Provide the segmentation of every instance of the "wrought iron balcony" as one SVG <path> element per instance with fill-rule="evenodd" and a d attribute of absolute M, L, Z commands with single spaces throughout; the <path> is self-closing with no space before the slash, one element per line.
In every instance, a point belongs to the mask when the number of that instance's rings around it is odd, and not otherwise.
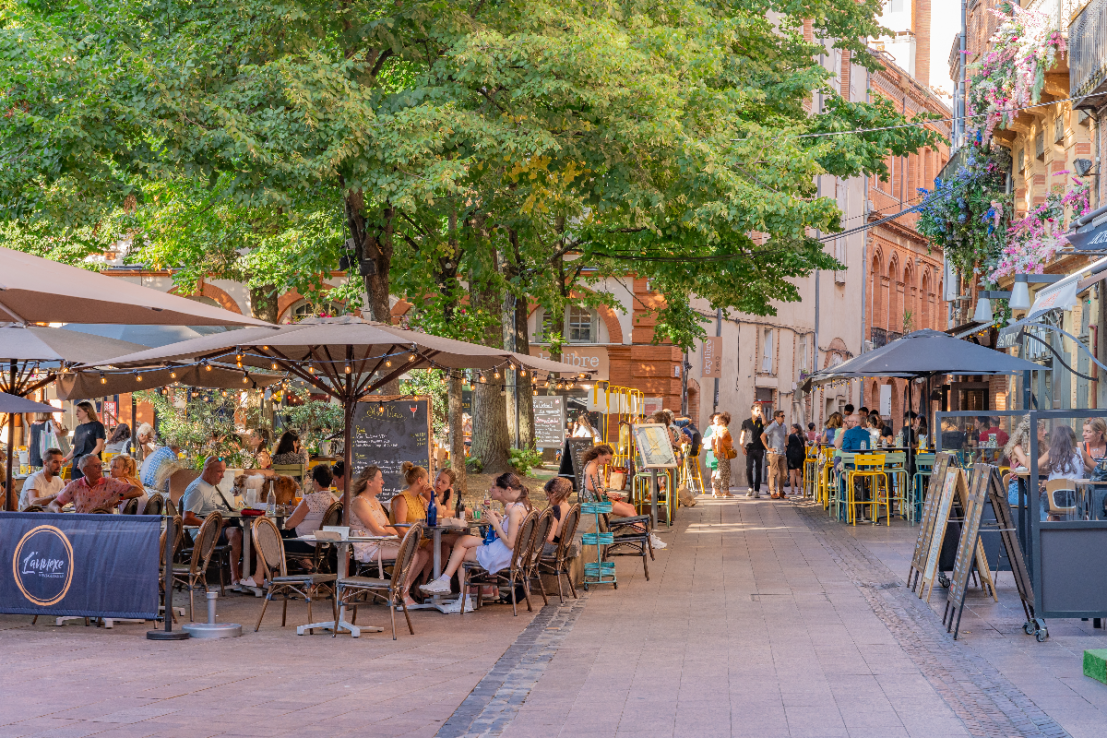
<path fill-rule="evenodd" d="M 1070 93 L 1073 98 L 1101 91 L 1107 81 L 1107 0 L 1094 0 L 1085 6 L 1069 27 L 1069 59 Z"/>
<path fill-rule="evenodd" d="M 903 333 L 894 332 L 879 328 L 873 327 L 871 330 L 871 340 L 874 349 L 883 347 L 889 343 L 902 337 Z"/>

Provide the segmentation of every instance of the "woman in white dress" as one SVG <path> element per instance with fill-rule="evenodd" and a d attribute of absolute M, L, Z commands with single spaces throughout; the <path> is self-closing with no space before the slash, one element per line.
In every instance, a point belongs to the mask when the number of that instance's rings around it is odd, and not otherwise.
<path fill-rule="evenodd" d="M 532 506 L 528 498 L 529 492 L 518 476 L 512 473 L 504 473 L 495 479 L 489 493 L 490 498 L 504 503 L 504 517 L 494 511 L 488 511 L 488 517 L 496 534 L 496 540 L 486 545 L 479 536 L 463 535 L 454 546 L 449 562 L 440 577 L 422 586 L 420 590 L 429 595 L 449 594 L 451 590 L 450 580 L 465 561 L 476 561 L 491 575 L 509 566 L 522 522 Z"/>

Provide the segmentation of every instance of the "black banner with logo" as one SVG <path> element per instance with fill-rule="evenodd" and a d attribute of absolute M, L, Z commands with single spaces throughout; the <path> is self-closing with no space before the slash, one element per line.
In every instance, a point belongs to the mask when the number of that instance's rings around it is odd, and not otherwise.
<path fill-rule="evenodd" d="M 0 613 L 60 616 L 64 615 L 152 619 L 158 615 L 159 541 L 162 520 L 160 516 L 137 516 L 52 513 L 0 513 Z"/>

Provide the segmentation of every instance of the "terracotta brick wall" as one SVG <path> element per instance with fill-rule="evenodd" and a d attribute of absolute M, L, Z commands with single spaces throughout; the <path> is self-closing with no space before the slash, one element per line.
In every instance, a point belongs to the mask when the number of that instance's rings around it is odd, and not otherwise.
<path fill-rule="evenodd" d="M 931 33 L 930 29 L 931 19 L 931 0 L 914 0 L 914 7 L 913 28 L 915 36 L 914 78 L 924 87 L 929 87 Z"/>

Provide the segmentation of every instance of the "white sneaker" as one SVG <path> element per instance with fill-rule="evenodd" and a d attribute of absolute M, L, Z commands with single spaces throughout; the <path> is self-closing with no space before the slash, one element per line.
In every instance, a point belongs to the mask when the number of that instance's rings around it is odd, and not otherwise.
<path fill-rule="evenodd" d="M 754 496 L 754 494 L 752 490 L 748 490 L 746 494 L 746 497 L 749 498 L 753 498 Z"/>
<path fill-rule="evenodd" d="M 443 576 L 421 586 L 420 589 L 423 593 L 430 595 L 448 595 L 451 591 L 451 587 L 448 579 Z"/>
<path fill-rule="evenodd" d="M 254 589 L 259 588 L 255 581 L 251 576 L 247 578 L 239 581 L 241 587 Z"/>
<path fill-rule="evenodd" d="M 651 545 L 653 549 L 663 549 L 667 548 L 667 544 L 655 535 L 651 533 L 650 535 Z"/>

